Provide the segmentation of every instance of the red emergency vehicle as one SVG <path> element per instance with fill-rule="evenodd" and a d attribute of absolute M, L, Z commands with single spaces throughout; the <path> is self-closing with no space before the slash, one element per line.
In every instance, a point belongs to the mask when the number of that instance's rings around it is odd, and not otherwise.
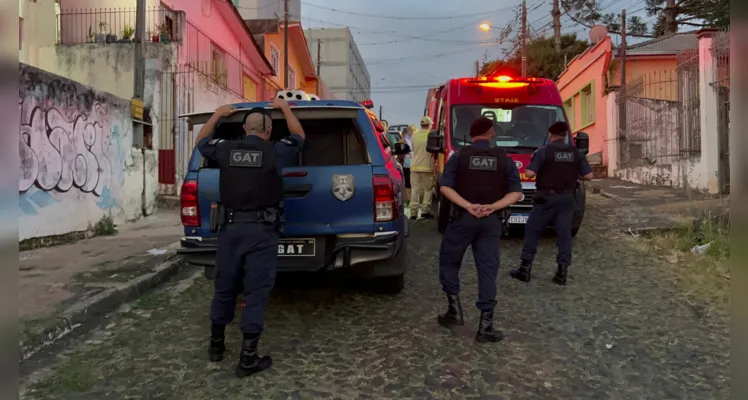
<path fill-rule="evenodd" d="M 532 197 L 536 190 L 535 179 L 526 178 L 525 169 L 530 162 L 533 152 L 548 142 L 548 128 L 556 121 L 568 122 L 559 91 L 552 80 L 537 78 L 518 78 L 502 75 L 486 77 L 458 78 L 449 80 L 445 85 L 429 90 L 426 101 L 426 113 L 435 122 L 429 137 L 429 151 L 435 155 L 435 174 L 438 182 L 447 159 L 456 151 L 470 144 L 469 130 L 473 121 L 480 116 L 485 116 L 495 121 L 495 136 L 493 145 L 504 148 L 517 165 L 522 182 L 524 199 L 510 208 L 509 227 L 522 227 L 526 222 L 533 204 Z M 441 194 L 436 184 L 434 202 L 439 231 L 443 233 L 447 226 L 451 204 Z M 575 195 L 577 200 L 572 232 L 575 236 L 582 223 L 586 201 L 584 183 L 580 180 Z M 588 135 L 580 131 L 573 139 L 569 138 L 585 155 L 588 151 Z"/>

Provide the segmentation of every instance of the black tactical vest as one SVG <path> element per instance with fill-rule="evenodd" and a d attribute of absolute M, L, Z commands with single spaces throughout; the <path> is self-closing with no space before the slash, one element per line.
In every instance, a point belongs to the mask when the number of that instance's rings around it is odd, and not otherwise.
<path fill-rule="evenodd" d="M 536 186 L 538 190 L 575 190 L 579 173 L 579 166 L 581 162 L 581 155 L 577 149 L 569 144 L 561 143 L 550 143 L 537 151 L 545 151 L 545 160 L 537 172 Z"/>
<path fill-rule="evenodd" d="M 230 141 L 226 147 L 226 151 L 221 151 L 219 189 L 221 202 L 228 208 L 239 211 L 249 211 L 277 207 L 283 198 L 283 181 L 276 168 L 276 157 L 273 143 L 258 138 L 254 142 L 240 141 Z"/>
<path fill-rule="evenodd" d="M 502 199 L 508 192 L 507 171 L 508 156 L 502 148 L 478 148 L 472 145 L 462 149 L 457 153 L 458 163 L 455 190 L 471 204 L 490 204 Z"/>

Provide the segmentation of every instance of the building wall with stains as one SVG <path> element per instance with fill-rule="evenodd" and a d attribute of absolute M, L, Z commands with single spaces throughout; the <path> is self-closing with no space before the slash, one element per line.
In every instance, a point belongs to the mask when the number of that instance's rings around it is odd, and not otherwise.
<path fill-rule="evenodd" d="M 155 151 L 133 147 L 133 125 L 129 112 L 129 101 L 21 63 L 19 70 L 19 104 L 21 115 L 19 135 L 20 174 L 19 181 L 19 240 L 88 230 L 104 217 L 109 215 L 118 224 L 152 213 L 155 209 L 157 158 Z"/>

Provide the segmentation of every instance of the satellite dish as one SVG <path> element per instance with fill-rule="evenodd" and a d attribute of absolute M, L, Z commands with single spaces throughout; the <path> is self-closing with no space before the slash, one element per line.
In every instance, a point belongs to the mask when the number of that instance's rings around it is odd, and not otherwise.
<path fill-rule="evenodd" d="M 590 41 L 594 44 L 600 43 L 602 41 L 608 36 L 608 31 L 606 27 L 602 25 L 594 25 L 590 30 L 589 37 Z"/>

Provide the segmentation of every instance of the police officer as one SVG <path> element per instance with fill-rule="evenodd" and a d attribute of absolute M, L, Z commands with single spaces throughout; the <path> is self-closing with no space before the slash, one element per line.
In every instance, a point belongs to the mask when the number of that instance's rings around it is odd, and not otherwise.
<path fill-rule="evenodd" d="M 211 306 L 211 329 L 209 357 L 212 362 L 222 361 L 225 350 L 225 327 L 233 320 L 237 294 L 237 281 L 243 279 L 245 305 L 242 310 L 241 325 L 243 340 L 236 375 L 243 377 L 271 368 L 272 361 L 269 356 L 259 357 L 257 349 L 259 338 L 263 330 L 268 297 L 275 281 L 279 235 L 278 227 L 280 204 L 283 197 L 282 172 L 284 165 L 294 160 L 304 143 L 305 135 L 300 123 L 284 100 L 274 99 L 271 106 L 281 110 L 286 120 L 290 136 L 274 143 L 269 141 L 273 124 L 269 113 L 263 108 L 252 109 L 244 116 L 243 129 L 246 134 L 239 140 L 212 139 L 211 135 L 219 121 L 237 112 L 229 105 L 220 106 L 202 128 L 196 140 L 196 146 L 204 157 L 218 163 L 220 170 L 219 191 L 222 204 L 226 210 L 226 225 L 219 230 L 214 295 Z"/>
<path fill-rule="evenodd" d="M 493 329 L 493 313 L 496 303 L 497 286 L 496 282 L 499 264 L 499 245 L 503 227 L 497 212 L 519 201 L 522 197 L 521 181 L 515 164 L 503 149 L 491 146 L 490 141 L 495 135 L 493 121 L 483 116 L 474 121 L 470 129 L 472 144 L 453 154 L 446 163 L 440 183 L 440 192 L 453 203 L 454 219 L 449 222 L 440 248 L 440 282 L 448 300 L 448 308 L 446 313 L 438 317 L 439 324 L 446 327 L 465 324 L 459 297 L 459 272 L 465 251 L 471 244 L 478 274 L 479 288 L 477 307 L 481 312 L 480 321 L 476 338 L 478 342 L 497 342 L 503 338 L 503 332 Z"/>
<path fill-rule="evenodd" d="M 580 175 L 584 180 L 592 180 L 592 170 L 585 156 L 574 147 L 566 142 L 569 131 L 568 124 L 559 120 L 549 127 L 550 143 L 536 150 L 530 163 L 526 168 L 525 173 L 530 178 L 537 176 L 533 207 L 529 216 L 526 227 L 520 267 L 510 272 L 511 277 L 527 283 L 531 278 L 531 269 L 541 234 L 545 227 L 554 222 L 558 240 L 557 271 L 553 279 L 556 284 L 566 285 L 567 275 L 572 256 L 572 224 L 575 205 L 575 192 Z"/>

